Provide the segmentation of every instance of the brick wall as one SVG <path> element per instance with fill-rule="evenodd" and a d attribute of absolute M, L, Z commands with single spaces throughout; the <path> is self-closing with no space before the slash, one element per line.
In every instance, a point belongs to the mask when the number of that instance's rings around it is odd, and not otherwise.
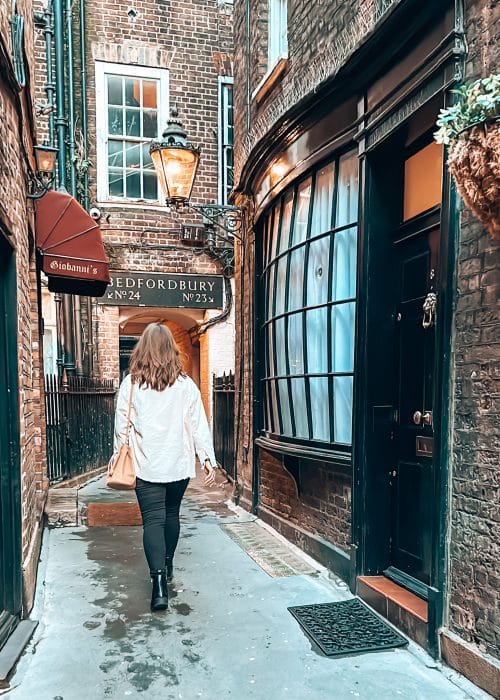
<path fill-rule="evenodd" d="M 500 598 L 500 578 L 498 572 L 500 557 L 500 508 L 499 504 L 500 422 L 500 246 L 489 239 L 485 231 L 466 208 L 461 207 L 458 268 L 458 295 L 455 318 L 454 369 L 454 412 L 451 495 L 452 519 L 450 554 L 450 590 L 449 625 L 461 637 L 498 657 L 500 646 L 500 620 L 498 613 Z M 466 80 L 471 80 L 498 70 L 497 56 L 500 33 L 500 10 L 494 2 L 469 1 L 465 3 L 465 25 L 467 37 Z"/>
<path fill-rule="evenodd" d="M 13 66 L 2 66 L 0 88 L 0 123 L 2 127 L 2 137 L 0 141 L 0 159 L 2 171 L 0 179 L 0 217 L 3 227 L 12 237 L 16 251 L 17 293 L 17 308 L 11 310 L 18 320 L 18 358 L 20 452 L 21 466 L 22 547 L 25 610 L 31 608 L 40 539 L 43 495 L 47 487 L 45 450 L 43 371 L 38 323 L 34 245 L 34 218 L 33 205 L 26 199 L 28 167 L 33 168 L 33 127 L 31 107 L 34 93 L 35 70 L 32 7 L 30 2 L 18 0 L 17 12 L 23 16 L 25 24 L 26 87 L 18 92 L 8 86 L 7 77 Z M 0 8 L 0 38 L 6 50 L 6 56 L 11 57 L 10 3 L 3 3 Z"/>

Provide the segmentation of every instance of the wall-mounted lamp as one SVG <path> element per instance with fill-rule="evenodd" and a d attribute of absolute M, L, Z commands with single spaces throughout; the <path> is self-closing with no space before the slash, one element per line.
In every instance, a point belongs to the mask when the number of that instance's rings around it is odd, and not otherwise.
<path fill-rule="evenodd" d="M 30 199 L 38 199 L 47 193 L 51 188 L 54 181 L 54 170 L 58 149 L 54 147 L 44 144 L 43 146 L 34 146 L 36 165 L 36 173 L 30 176 L 30 190 L 27 196 Z"/>
<path fill-rule="evenodd" d="M 242 211 L 240 207 L 225 205 L 210 204 L 196 205 L 189 203 L 198 167 L 200 156 L 200 149 L 187 140 L 187 134 L 178 116 L 177 108 L 173 107 L 165 130 L 162 135 L 162 140 L 152 140 L 149 150 L 156 173 L 165 198 L 166 204 L 177 209 L 188 207 L 196 211 L 202 215 L 205 226 L 210 228 L 216 226 L 240 241 L 239 233 L 242 226 Z"/>

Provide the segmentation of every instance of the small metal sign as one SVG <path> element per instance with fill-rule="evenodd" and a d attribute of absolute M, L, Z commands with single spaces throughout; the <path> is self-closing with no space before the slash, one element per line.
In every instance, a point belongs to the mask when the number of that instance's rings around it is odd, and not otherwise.
<path fill-rule="evenodd" d="M 434 438 L 430 437 L 418 436 L 416 438 L 416 456 L 433 457 Z"/>
<path fill-rule="evenodd" d="M 96 300 L 100 303 L 107 305 L 142 306 L 149 306 L 179 308 L 223 308 L 223 277 L 215 275 L 168 274 L 144 272 L 130 272 L 116 273 L 110 272 L 111 281 L 104 295 Z"/>

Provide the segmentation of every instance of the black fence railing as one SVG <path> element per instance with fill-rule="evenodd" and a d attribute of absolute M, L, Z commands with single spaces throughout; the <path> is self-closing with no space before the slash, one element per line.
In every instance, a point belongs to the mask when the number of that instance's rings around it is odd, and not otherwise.
<path fill-rule="evenodd" d="M 47 375 L 45 379 L 45 395 L 46 409 L 48 477 L 50 483 L 64 480 L 106 464 L 112 452 L 114 416 L 114 400 L 115 390 L 111 380 L 97 380 L 88 378 L 70 377 L 64 382 L 57 376 Z"/>
<path fill-rule="evenodd" d="M 231 479 L 236 480 L 236 468 L 234 434 L 234 398 L 235 392 L 234 373 L 230 372 L 219 377 L 213 376 L 213 431 L 215 455 L 217 460 Z"/>

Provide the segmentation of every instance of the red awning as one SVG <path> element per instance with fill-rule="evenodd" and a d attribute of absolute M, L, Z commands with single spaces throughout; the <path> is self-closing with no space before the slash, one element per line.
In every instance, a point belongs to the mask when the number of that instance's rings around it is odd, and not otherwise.
<path fill-rule="evenodd" d="M 50 191 L 36 202 L 36 247 L 42 258 L 42 269 L 49 278 L 49 291 L 92 296 L 102 296 L 110 282 L 108 260 L 103 246 L 101 233 L 97 224 L 87 213 L 74 197 L 65 192 Z"/>

